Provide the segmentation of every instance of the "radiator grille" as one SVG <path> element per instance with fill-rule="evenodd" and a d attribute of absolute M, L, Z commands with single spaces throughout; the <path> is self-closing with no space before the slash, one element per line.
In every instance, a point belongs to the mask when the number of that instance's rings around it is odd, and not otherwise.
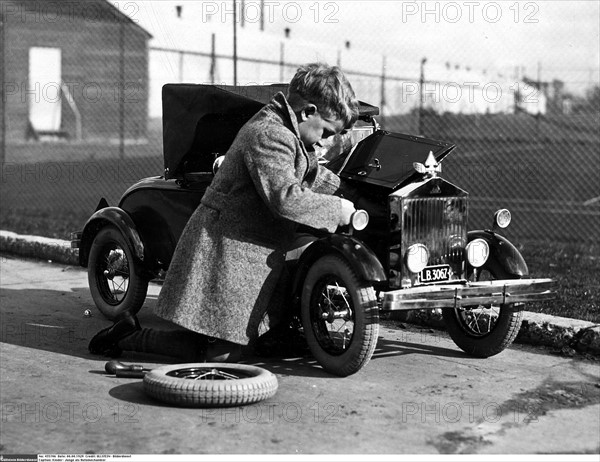
<path fill-rule="evenodd" d="M 411 285 L 418 284 L 415 274 L 411 275 L 404 264 L 404 256 L 411 245 L 419 243 L 425 245 L 429 252 L 428 266 L 449 264 L 453 273 L 452 279 L 460 279 L 464 270 L 465 248 L 467 240 L 468 196 L 461 197 L 433 197 L 403 198 L 396 203 L 400 206 L 398 223 L 400 242 L 391 246 L 401 250 L 397 266 L 401 271 L 402 278 L 411 278 Z"/>

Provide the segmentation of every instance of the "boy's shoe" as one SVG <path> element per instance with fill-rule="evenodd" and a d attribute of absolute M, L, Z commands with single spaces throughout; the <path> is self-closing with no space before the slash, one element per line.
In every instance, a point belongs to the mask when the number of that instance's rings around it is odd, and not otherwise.
<path fill-rule="evenodd" d="M 118 357 L 122 354 L 122 350 L 118 347 L 118 342 L 124 338 L 141 329 L 139 322 L 136 316 L 127 311 L 118 317 L 113 325 L 98 332 L 90 341 L 88 348 L 92 354 L 105 355 L 112 357 Z"/>

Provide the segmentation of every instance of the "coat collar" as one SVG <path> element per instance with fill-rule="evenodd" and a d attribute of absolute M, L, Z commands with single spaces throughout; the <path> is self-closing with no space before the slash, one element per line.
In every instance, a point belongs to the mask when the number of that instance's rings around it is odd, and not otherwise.
<path fill-rule="evenodd" d="M 296 115 L 287 100 L 285 96 L 282 92 L 278 92 L 271 100 L 269 104 L 275 112 L 281 116 L 285 124 L 290 128 L 291 128 L 295 135 L 300 139 L 299 129 Z"/>
<path fill-rule="evenodd" d="M 273 112 L 280 116 L 285 126 L 287 126 L 294 133 L 298 140 L 301 148 L 301 151 L 307 162 L 306 169 L 304 173 L 304 177 L 318 165 L 317 157 L 314 152 L 309 153 L 300 137 L 298 122 L 297 117 L 285 96 L 282 92 L 278 92 L 270 101 L 269 106 Z"/>

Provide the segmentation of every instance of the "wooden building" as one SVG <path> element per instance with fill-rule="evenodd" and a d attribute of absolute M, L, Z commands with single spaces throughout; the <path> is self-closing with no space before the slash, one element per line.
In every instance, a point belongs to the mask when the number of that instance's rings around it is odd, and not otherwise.
<path fill-rule="evenodd" d="M 0 77 L 2 84 L 0 129 L 4 144 L 50 140 L 70 140 L 74 142 L 103 142 L 145 139 L 148 109 L 148 41 L 152 36 L 131 18 L 120 11 L 108 1 L 2 1 L 0 3 Z"/>

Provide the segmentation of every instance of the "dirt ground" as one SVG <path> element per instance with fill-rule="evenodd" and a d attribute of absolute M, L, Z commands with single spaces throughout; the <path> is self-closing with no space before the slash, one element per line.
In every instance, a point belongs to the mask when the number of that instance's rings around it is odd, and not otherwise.
<path fill-rule="evenodd" d="M 444 332 L 389 323 L 382 325 L 377 349 L 370 363 L 358 373 L 346 378 L 333 377 L 310 358 L 246 358 L 245 362 L 262 366 L 276 374 L 280 385 L 275 397 L 250 406 L 215 409 L 192 409 L 169 407 L 144 395 L 141 379 L 123 379 L 105 374 L 104 365 L 107 359 L 89 354 L 86 347 L 93 333 L 110 324 L 93 306 L 84 269 L 1 256 L 0 412 L 1 430 L 0 453 L 141 454 L 459 454 L 532 454 L 565 453 L 596 454 L 600 452 L 600 363 L 584 358 L 556 356 L 543 349 L 517 345 L 487 360 L 471 358 L 458 349 Z M 151 312 L 161 286 L 152 284 L 147 301 L 139 316 L 142 326 L 167 326 Z M 120 360 L 152 367 L 172 361 L 165 358 L 127 354 Z M 92 310 L 92 317 L 83 316 L 86 309 Z"/>

